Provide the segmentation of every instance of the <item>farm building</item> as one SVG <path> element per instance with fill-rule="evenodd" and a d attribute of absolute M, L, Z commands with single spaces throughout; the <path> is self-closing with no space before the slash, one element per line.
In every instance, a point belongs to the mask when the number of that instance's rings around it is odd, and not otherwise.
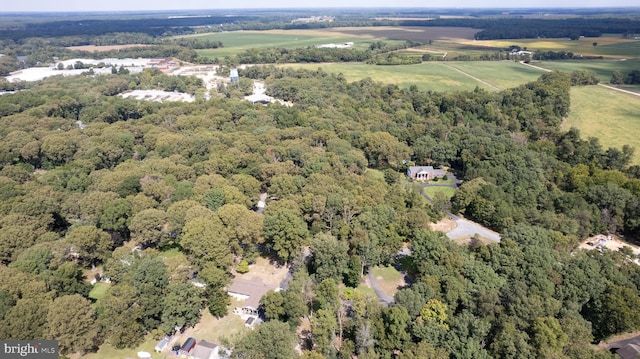
<path fill-rule="evenodd" d="M 446 171 L 442 169 L 434 169 L 433 166 L 410 166 L 407 170 L 407 176 L 413 179 L 418 180 L 425 181 L 431 180 L 435 178 L 440 178 L 446 176 Z"/>
<path fill-rule="evenodd" d="M 219 359 L 219 349 L 218 345 L 208 342 L 202 339 L 194 348 L 189 358 L 194 359 Z"/>
<path fill-rule="evenodd" d="M 194 349 L 196 345 L 196 341 L 193 337 L 189 337 L 181 347 L 179 351 L 180 355 L 182 355 L 187 356 L 191 354 Z"/>

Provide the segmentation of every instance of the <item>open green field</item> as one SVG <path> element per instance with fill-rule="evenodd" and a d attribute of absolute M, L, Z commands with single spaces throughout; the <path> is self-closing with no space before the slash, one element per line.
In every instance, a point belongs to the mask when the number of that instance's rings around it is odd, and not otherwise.
<path fill-rule="evenodd" d="M 367 77 L 379 82 L 395 84 L 402 88 L 407 88 L 415 84 L 420 90 L 439 91 L 472 91 L 477 86 L 484 89 L 495 91 L 497 87 L 503 89 L 520 85 L 538 78 L 543 72 L 511 61 L 487 62 L 473 61 L 469 62 L 426 62 L 414 65 L 384 66 L 356 63 L 302 64 L 283 64 L 278 66 L 309 69 L 314 70 L 320 67 L 325 71 L 333 73 L 341 73 L 349 81 L 357 81 Z M 484 81 L 496 87 L 489 86 L 480 81 Z M 458 69 L 468 74 L 461 73 Z"/>
<path fill-rule="evenodd" d="M 582 137 L 598 137 L 603 147 L 621 147 L 625 144 L 636 147 L 636 153 L 633 160 L 633 164 L 640 165 L 640 97 L 619 92 L 599 86 L 587 86 L 583 87 L 572 87 L 571 92 L 571 110 L 563 129 L 574 127 L 580 130 Z"/>
<path fill-rule="evenodd" d="M 595 38 L 582 38 L 578 40 L 560 39 L 524 39 L 469 41 L 461 41 L 460 46 L 486 47 L 488 49 L 502 49 L 507 48 L 512 45 L 517 45 L 531 51 L 563 51 L 586 56 L 602 56 L 612 58 L 640 58 L 640 40 L 625 39 L 618 35 L 612 35 Z M 595 41 L 598 46 L 592 46 Z"/>

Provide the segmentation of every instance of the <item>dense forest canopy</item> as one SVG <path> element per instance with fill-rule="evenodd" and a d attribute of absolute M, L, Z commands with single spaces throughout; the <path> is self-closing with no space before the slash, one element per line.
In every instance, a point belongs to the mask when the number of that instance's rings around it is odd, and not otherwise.
<path fill-rule="evenodd" d="M 556 72 L 543 75 L 537 81 L 496 93 L 480 90 L 445 94 L 376 83 L 367 79 L 355 83 L 325 72 L 259 66 L 241 70 L 241 76 L 264 80 L 270 95 L 293 102 L 293 106 L 253 104 L 228 91 L 191 103 L 153 103 L 117 97 L 126 90 L 147 88 L 196 90 L 202 83 L 191 77 L 169 77 L 158 70 L 100 76 L 52 77 L 29 86 L 28 90 L 0 96 L 0 338 L 60 338 L 63 354 L 91 351 L 105 341 L 118 348 L 137 346 L 148 332 L 162 336 L 176 325 L 195 325 L 205 306 L 214 316 L 226 316 L 229 300 L 224 290 L 236 269 L 262 255 L 289 266 L 294 276 L 286 291 L 268 293 L 261 302 L 267 324 L 231 344 L 234 357 L 251 357 L 273 343 L 291 343 L 273 348 L 274 357 L 290 357 L 297 339 L 293 332 L 303 317 L 312 323 L 303 343 L 306 358 L 394 358 L 505 358 L 526 357 L 611 358 L 610 353 L 596 350 L 589 343 L 640 328 L 640 269 L 628 252 L 577 251 L 577 240 L 596 233 L 639 234 L 640 169 L 629 166 L 634 149 L 603 149 L 596 138 L 583 139 L 575 129 L 564 133 L 559 126 L 569 110 L 572 75 Z M 464 181 L 452 199 L 451 209 L 503 233 L 500 243 L 459 246 L 428 226 L 444 214 L 424 199 L 404 174 L 409 164 L 447 166 Z M 369 267 L 401 263 L 411 279 L 388 307 L 354 289 Z M 105 295 L 92 306 L 82 269 L 101 265 L 111 284 Z M 162 254 L 169 249 L 185 254 L 180 265 L 167 265 Z M 270 198 L 263 215 L 253 211 L 261 192 Z M 397 252 L 406 244 L 411 253 L 398 263 Z M 196 271 L 206 290 L 190 283 Z M 312 256 L 304 258 L 302 248 L 309 248 Z"/>

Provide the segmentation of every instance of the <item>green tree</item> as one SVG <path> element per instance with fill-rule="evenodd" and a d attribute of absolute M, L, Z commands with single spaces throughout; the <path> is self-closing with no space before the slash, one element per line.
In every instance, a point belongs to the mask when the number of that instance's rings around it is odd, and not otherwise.
<path fill-rule="evenodd" d="M 448 308 L 446 304 L 437 299 L 433 298 L 428 300 L 421 310 L 420 313 L 420 318 L 425 321 L 429 321 L 434 322 L 438 325 L 444 329 L 449 329 L 449 325 L 445 323 L 448 317 Z"/>
<path fill-rule="evenodd" d="M 15 305 L 15 301 L 11 294 L 5 290 L 1 289 L 0 290 L 0 322 L 4 317 L 4 316 L 9 309 Z"/>
<path fill-rule="evenodd" d="M 110 287 L 103 298 L 98 302 L 98 320 L 107 341 L 116 348 L 134 347 L 143 341 L 145 330 L 141 323 L 143 316 L 143 310 L 137 303 L 137 297 L 136 290 L 133 286 L 126 284 L 118 284 Z"/>
<path fill-rule="evenodd" d="M 411 154 L 411 150 L 406 144 L 402 143 L 395 137 L 387 132 L 373 132 L 367 133 L 360 138 L 360 146 L 364 152 L 370 164 L 378 168 L 383 168 L 387 166 L 398 167 L 404 160 L 408 160 Z"/>
<path fill-rule="evenodd" d="M 233 203 L 224 205 L 218 209 L 217 214 L 224 226 L 223 234 L 228 239 L 233 253 L 237 256 L 241 256 L 249 262 L 254 261 L 258 251 L 258 245 L 264 243 L 263 216 L 255 212 L 248 209 L 242 205 Z"/>
<path fill-rule="evenodd" d="M 601 340 L 615 334 L 637 330 L 640 326 L 640 313 L 636 310 L 640 304 L 640 297 L 635 289 L 625 287 L 617 285 L 612 285 L 603 294 L 589 302 L 585 306 L 584 314 L 585 318 L 593 323 L 593 329 L 595 340 Z"/>
<path fill-rule="evenodd" d="M 279 259 L 287 263 L 301 247 L 306 244 L 308 236 L 308 230 L 306 224 L 303 219 L 295 214 L 291 210 L 284 208 L 278 208 L 272 211 L 267 210 L 265 213 L 264 226 L 265 240 L 276 253 Z"/>
<path fill-rule="evenodd" d="M 384 328 L 379 334 L 378 339 L 379 346 L 385 351 L 390 352 L 397 349 L 402 350 L 404 346 L 410 339 L 410 334 L 408 329 L 408 325 L 410 318 L 406 309 L 398 306 L 392 306 L 382 311 L 382 316 Z"/>
<path fill-rule="evenodd" d="M 73 227 L 68 233 L 66 239 L 73 247 L 71 248 L 77 252 L 79 257 L 82 262 L 90 265 L 94 265 L 105 260 L 113 248 L 113 242 L 111 238 L 108 234 L 92 225 L 82 225 L 84 226 Z"/>
<path fill-rule="evenodd" d="M 120 234 L 126 238 L 128 238 L 128 227 L 133 215 L 132 210 L 131 203 L 127 200 L 123 198 L 112 201 L 105 205 L 98 218 L 98 226 L 104 230 L 115 232 Z"/>
<path fill-rule="evenodd" d="M 313 271 L 315 272 L 316 280 L 320 282 L 330 277 L 340 284 L 344 275 L 348 269 L 348 262 L 349 258 L 348 254 L 349 246 L 346 242 L 337 240 L 333 235 L 320 233 L 313 238 L 311 245 L 311 249 L 313 254 L 312 265 Z"/>
<path fill-rule="evenodd" d="M 81 267 L 75 263 L 71 262 L 66 262 L 59 266 L 55 271 L 48 273 L 44 277 L 50 289 L 55 290 L 58 296 L 74 294 L 79 294 L 86 297 L 88 294 L 91 288 L 90 284 L 85 281 L 85 276 Z"/>
<path fill-rule="evenodd" d="M 131 234 L 131 239 L 143 247 L 154 247 L 163 243 L 168 238 L 167 227 L 167 216 L 165 212 L 161 210 L 151 208 L 143 210 L 135 214 L 131 220 L 129 227 Z"/>
<path fill-rule="evenodd" d="M 141 257 L 137 262 L 132 270 L 131 282 L 136 290 L 137 302 L 142 310 L 142 322 L 147 331 L 157 327 L 160 322 L 163 309 L 163 301 L 158 299 L 163 297 L 168 283 L 167 267 L 160 258 L 147 255 Z"/>
<path fill-rule="evenodd" d="M 17 301 L 16 304 L 7 311 L 4 316 L 4 320 L 0 324 L 0 337 L 7 339 L 25 340 L 38 339 L 42 339 L 45 333 L 44 329 L 46 324 L 48 311 L 49 307 L 50 299 L 45 296 L 36 296 L 28 298 L 23 298 Z"/>
<path fill-rule="evenodd" d="M 203 198 L 203 202 L 206 206 L 208 208 L 214 211 L 218 210 L 221 207 L 226 203 L 225 194 L 224 190 L 221 188 L 214 188 L 205 193 Z"/>
<path fill-rule="evenodd" d="M 210 287 L 208 286 L 205 291 L 205 297 L 207 301 L 207 306 L 210 312 L 214 317 L 219 318 L 226 316 L 228 313 L 228 306 L 231 304 L 230 297 L 224 289 L 220 288 Z"/>
<path fill-rule="evenodd" d="M 89 301 L 78 294 L 67 295 L 56 298 L 49 306 L 49 310 L 47 316 L 47 322 L 44 332 L 45 337 L 50 338 L 54 338 L 59 341 L 59 346 L 61 354 L 69 354 L 78 352 L 83 353 L 92 349 L 96 346 L 96 340 L 98 333 L 98 327 L 96 323 L 96 313 L 93 307 Z"/>
<path fill-rule="evenodd" d="M 260 325 L 256 330 L 251 331 L 240 340 L 233 349 L 232 358 L 270 359 L 288 359 L 296 357 L 297 354 L 294 348 L 296 341 L 296 337 L 287 324 L 277 321 L 270 321 Z"/>
<path fill-rule="evenodd" d="M 261 298 L 260 302 L 263 308 L 265 316 L 267 320 L 279 320 L 286 314 L 283 305 L 284 299 L 283 292 L 279 291 L 277 292 L 269 291 Z"/>
<path fill-rule="evenodd" d="M 535 318 L 532 328 L 533 332 L 533 341 L 537 350 L 538 350 L 539 356 L 548 358 L 557 357 L 561 357 L 564 346 L 568 343 L 568 336 L 564 332 L 560 324 L 556 318 L 550 317 Z"/>
<path fill-rule="evenodd" d="M 328 357 L 334 357 L 336 352 L 336 348 L 334 343 L 338 329 L 338 325 L 335 313 L 330 310 L 325 309 L 321 309 L 317 311 L 312 319 L 312 340 L 314 345 L 314 349 Z"/>
<path fill-rule="evenodd" d="M 198 217 L 191 220 L 185 224 L 179 243 L 183 247 L 194 263 L 201 265 L 207 262 L 211 262 L 221 269 L 228 270 L 232 263 L 232 256 L 228 238 L 224 234 L 223 224 L 217 216 L 212 221 L 202 217 Z"/>
<path fill-rule="evenodd" d="M 166 333 L 172 333 L 174 326 L 185 326 L 189 327 L 194 325 L 199 321 L 204 302 L 202 290 L 187 282 L 169 284 L 162 301 L 163 305 L 162 314 L 162 323 L 161 328 Z"/>

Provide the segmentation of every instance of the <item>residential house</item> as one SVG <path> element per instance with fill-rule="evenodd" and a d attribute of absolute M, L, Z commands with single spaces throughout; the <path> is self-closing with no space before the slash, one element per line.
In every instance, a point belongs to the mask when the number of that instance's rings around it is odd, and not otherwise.
<path fill-rule="evenodd" d="M 413 179 L 423 181 L 427 181 L 446 176 L 446 171 L 442 169 L 434 169 L 433 166 L 410 166 L 407 170 L 407 176 Z"/>
<path fill-rule="evenodd" d="M 219 359 L 219 346 L 215 344 L 208 342 L 204 340 L 200 340 L 194 348 L 189 358 L 192 359 Z"/>
<path fill-rule="evenodd" d="M 239 301 L 243 302 L 241 308 L 235 308 L 233 313 L 242 315 L 257 316 L 260 299 L 270 290 L 275 290 L 277 286 L 270 286 L 266 284 L 259 278 L 254 277 L 250 280 L 235 278 L 232 283 L 227 289 L 228 294 Z"/>
<path fill-rule="evenodd" d="M 611 352 L 615 353 L 622 359 L 635 359 L 640 358 L 640 335 L 634 337 L 626 339 L 621 340 L 616 342 L 612 342 L 607 344 L 607 348 Z"/>

